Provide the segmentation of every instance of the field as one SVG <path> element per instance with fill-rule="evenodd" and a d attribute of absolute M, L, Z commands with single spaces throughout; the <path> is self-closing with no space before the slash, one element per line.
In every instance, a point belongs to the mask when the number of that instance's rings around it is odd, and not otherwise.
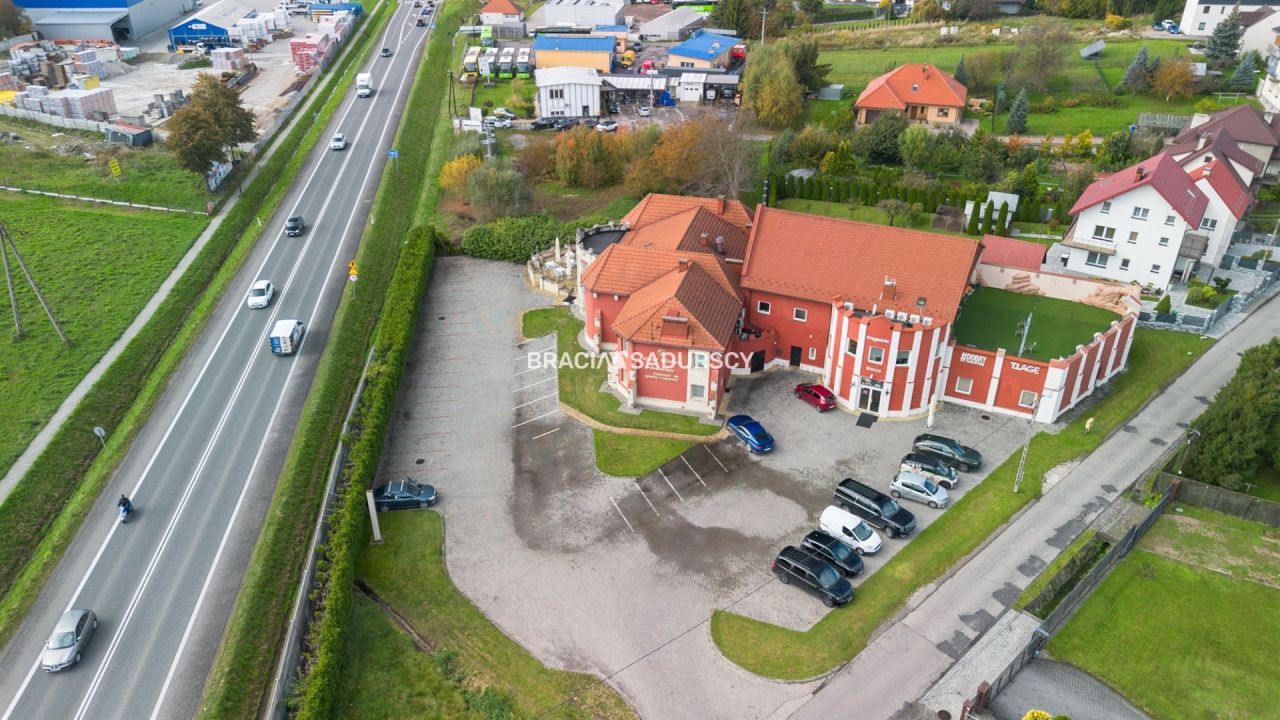
<path fill-rule="evenodd" d="M 1002 348 L 1012 354 L 1017 354 L 1021 340 L 1015 331 L 1026 319 L 1028 314 L 1033 312 L 1028 345 L 1034 344 L 1034 349 L 1022 352 L 1023 357 L 1039 360 L 1070 356 L 1078 345 L 1091 341 L 1094 333 L 1106 330 L 1111 322 L 1120 319 L 1117 314 L 1103 309 L 1069 301 L 1021 294 L 989 287 L 978 287 L 962 304 L 960 314 L 955 323 L 955 336 L 958 343 L 993 351 Z"/>
<path fill-rule="evenodd" d="M 1277 691 L 1274 673 L 1267 671 L 1280 649 L 1280 556 L 1274 549 L 1280 537 L 1274 529 L 1186 506 L 1183 513 L 1166 512 L 1140 542 L 1136 551 L 1119 565 L 1047 648 L 1054 657 L 1067 660 L 1106 681 L 1158 720 L 1240 720 L 1275 716 Z"/>
<path fill-rule="evenodd" d="M 134 211 L 86 205 L 35 197 L 4 194 L 0 196 L 0 216 L 69 339 L 70 347 L 63 346 L 18 268 L 13 267 L 25 339 L 15 341 L 12 313 L 5 307 L 3 337 L 0 341 L 0 428 L 0 473 L 6 471 L 69 393 L 136 316 L 206 225 L 207 217 Z"/>

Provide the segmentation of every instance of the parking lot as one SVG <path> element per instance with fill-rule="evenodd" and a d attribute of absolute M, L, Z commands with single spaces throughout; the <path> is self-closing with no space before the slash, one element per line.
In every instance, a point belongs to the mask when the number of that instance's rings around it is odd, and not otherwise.
<path fill-rule="evenodd" d="M 805 701 L 817 683 L 774 683 L 744 672 L 724 659 L 711 642 L 708 622 L 713 609 L 722 608 L 803 630 L 829 612 L 818 600 L 774 580 L 768 566 L 780 546 L 797 543 L 815 525 L 839 478 L 850 476 L 883 488 L 923 422 L 881 422 L 858 428 L 855 417 L 839 411 L 820 414 L 790 395 L 795 382 L 812 378 L 787 370 L 733 380 L 728 409 L 753 414 L 777 437 L 778 448 L 771 456 L 750 456 L 735 439 L 699 444 L 644 478 L 609 478 L 594 467 L 592 432 L 559 410 L 555 370 L 529 361 L 554 346 L 553 338 L 520 339 L 518 317 L 524 309 L 548 304 L 524 286 L 521 267 L 450 256 L 437 262 L 382 474 L 384 480 L 406 474 L 438 485 L 447 529 L 446 563 L 457 586 L 507 633 L 551 666 L 593 672 L 607 678 L 645 718 L 765 718 Z M 977 446 L 994 467 L 1021 442 L 1025 423 L 943 406 L 935 429 Z M 889 539 L 854 588 L 907 541 Z M 907 503 L 923 527 L 943 512 Z M 962 477 L 961 495 L 982 473 Z"/>

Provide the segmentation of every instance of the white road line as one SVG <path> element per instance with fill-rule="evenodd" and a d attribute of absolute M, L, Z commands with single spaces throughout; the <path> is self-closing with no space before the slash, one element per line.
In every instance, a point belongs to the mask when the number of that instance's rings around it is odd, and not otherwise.
<path fill-rule="evenodd" d="M 557 379 L 555 375 L 552 376 L 526 386 L 520 387 L 513 390 L 513 394 L 517 392 Z"/>
<path fill-rule="evenodd" d="M 518 409 L 532 404 L 539 401 L 549 398 L 557 396 L 559 392 L 554 392 L 516 406 L 515 405 L 514 409 Z"/>
<path fill-rule="evenodd" d="M 724 471 L 727 473 L 727 468 L 723 464 L 710 450 L 708 446 L 704 444 L 702 446 L 706 451 L 717 463 L 722 469 Z"/>
<path fill-rule="evenodd" d="M 611 501 L 617 511 L 627 525 L 630 531 L 634 532 L 634 529 L 629 521 L 618 505 L 615 499 L 611 497 Z"/>
<path fill-rule="evenodd" d="M 521 422 L 511 426 L 513 429 L 546 417 L 556 414 L 558 412 L 558 408 L 549 412 Z"/>
<path fill-rule="evenodd" d="M 666 482 L 682 503 L 685 502 L 680 494 L 674 487 L 674 486 L 660 467 L 658 470 L 660 474 Z"/>
<path fill-rule="evenodd" d="M 695 476 L 701 484 L 705 487 L 707 487 L 701 476 L 692 466 L 685 458 L 683 454 L 681 454 L 680 457 L 684 462 L 688 468 Z"/>
<path fill-rule="evenodd" d="M 549 435 L 556 432 L 561 428 L 557 427 L 549 431 L 536 436 L 531 439 L 536 440 Z"/>
<path fill-rule="evenodd" d="M 525 370 L 514 373 L 513 377 L 517 377 L 527 373 L 547 369 L 542 367 L 532 367 Z"/>
<path fill-rule="evenodd" d="M 660 516 L 660 513 L 656 509 L 654 505 L 649 499 L 643 488 L 639 485 L 638 481 L 633 481 L 633 483 L 651 509 L 656 515 Z"/>

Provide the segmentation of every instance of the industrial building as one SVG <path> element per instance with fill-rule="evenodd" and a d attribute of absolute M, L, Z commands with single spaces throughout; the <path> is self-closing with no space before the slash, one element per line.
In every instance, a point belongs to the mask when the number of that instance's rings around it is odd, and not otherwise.
<path fill-rule="evenodd" d="M 593 27 L 597 25 L 615 25 L 622 22 L 624 4 L 622 0 L 549 0 L 542 8 L 545 26 L 564 26 Z"/>
<path fill-rule="evenodd" d="M 169 32 L 170 50 L 183 46 L 192 46 L 203 42 L 206 46 L 223 47 L 232 45 L 232 30 L 239 21 L 257 16 L 256 11 L 237 4 L 231 0 L 220 0 L 170 28 Z"/>
<path fill-rule="evenodd" d="M 601 73 L 606 73 L 611 70 L 614 58 L 615 42 L 612 37 L 593 37 L 538 35 L 533 45 L 538 68 L 567 67 L 592 68 Z"/>
<path fill-rule="evenodd" d="M 15 4 L 25 12 L 40 33 L 48 39 L 101 40 L 120 42 L 135 40 L 166 26 L 184 13 L 194 8 L 194 0 L 15 0 Z"/>
<path fill-rule="evenodd" d="M 595 117 L 600 115 L 602 79 L 595 69 L 580 67 L 565 67 L 541 68 L 534 70 L 537 89 L 537 107 L 540 117 Z"/>

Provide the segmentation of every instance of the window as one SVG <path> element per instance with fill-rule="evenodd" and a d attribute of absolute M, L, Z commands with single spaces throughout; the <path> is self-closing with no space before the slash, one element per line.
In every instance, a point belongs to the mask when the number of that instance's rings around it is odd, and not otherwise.
<path fill-rule="evenodd" d="M 1120 266 L 1120 270 L 1129 270 L 1130 260 L 1126 258 L 1127 259 L 1121 259 Z"/>
<path fill-rule="evenodd" d="M 1158 264 L 1153 264 L 1151 267 L 1151 273 L 1156 274 L 1160 273 L 1162 267 Z"/>
<path fill-rule="evenodd" d="M 858 346 L 857 340 L 849 339 L 848 338 L 846 351 L 848 354 L 855 355 L 857 354 Z"/>
<path fill-rule="evenodd" d="M 902 350 L 897 352 L 896 363 L 898 365 L 908 365 L 910 358 L 910 350 Z"/>
<path fill-rule="evenodd" d="M 766 315 L 770 314 L 771 308 L 771 303 L 766 301 L 758 301 L 757 306 L 757 312 L 760 314 Z"/>
<path fill-rule="evenodd" d="M 973 381 L 972 378 L 964 377 L 957 377 L 955 385 L 955 392 L 958 394 L 967 395 L 971 393 Z"/>
<path fill-rule="evenodd" d="M 1173 226 L 1176 221 L 1176 215 L 1166 215 L 1165 222 L 1164 224 L 1168 226 Z"/>
<path fill-rule="evenodd" d="M 1134 207 L 1131 218 L 1145 221 L 1149 215 L 1149 208 Z"/>
<path fill-rule="evenodd" d="M 1131 231 L 1129 234 L 1128 243 L 1133 244 L 1137 242 L 1138 237 L 1138 233 L 1135 231 Z"/>
<path fill-rule="evenodd" d="M 699 369 L 705 368 L 707 365 L 707 357 L 706 353 L 694 352 L 691 355 L 691 364 L 692 368 Z"/>
<path fill-rule="evenodd" d="M 1096 252 L 1089 252 L 1086 257 L 1085 264 L 1090 266 L 1102 268 L 1107 267 L 1109 256 L 1105 254 Z"/>
<path fill-rule="evenodd" d="M 808 358 L 811 362 L 817 359 L 816 347 L 810 347 L 808 353 Z"/>
<path fill-rule="evenodd" d="M 1206 22 L 1202 22 L 1198 23 L 1198 31 L 1204 31 L 1206 26 Z M 1206 6 L 1202 6 L 1202 7 L 1206 13 L 1207 12 L 1207 8 Z"/>
<path fill-rule="evenodd" d="M 1110 201 L 1104 201 L 1101 206 L 1100 213 L 1105 214 L 1109 214 L 1112 204 Z"/>
<path fill-rule="evenodd" d="M 1030 408 L 1034 407 L 1038 398 L 1037 393 L 1029 390 L 1024 390 L 1020 393 L 1019 404 L 1021 407 Z"/>
<path fill-rule="evenodd" d="M 807 322 L 807 310 L 802 308 L 793 308 L 793 320 L 801 322 Z"/>
<path fill-rule="evenodd" d="M 690 396 L 693 398 L 705 398 L 705 386 L 696 384 L 690 386 Z"/>
<path fill-rule="evenodd" d="M 883 363 L 885 352 L 883 348 L 873 347 L 868 350 L 868 362 L 876 364 Z"/>
<path fill-rule="evenodd" d="M 564 89 L 560 88 L 558 89 L 549 89 L 549 99 L 557 99 L 564 100 Z"/>
<path fill-rule="evenodd" d="M 1208 217 L 1204 217 L 1200 225 L 1200 230 L 1205 230 L 1212 231 L 1216 230 L 1217 224 L 1217 220 Z"/>
<path fill-rule="evenodd" d="M 1115 228 L 1100 225 L 1096 225 L 1093 232 L 1093 238 L 1096 239 L 1109 241 L 1113 241 L 1116 232 Z"/>
<path fill-rule="evenodd" d="M 680 61 L 680 67 L 685 68 L 690 68 L 694 67 L 694 63 L 689 61 Z"/>
<path fill-rule="evenodd" d="M 1164 247 L 1168 246 L 1170 241 L 1168 237 L 1161 237 L 1158 242 L 1159 246 Z"/>
<path fill-rule="evenodd" d="M 937 117 L 942 118 L 949 118 L 949 108 L 937 108 L 936 113 Z"/>

